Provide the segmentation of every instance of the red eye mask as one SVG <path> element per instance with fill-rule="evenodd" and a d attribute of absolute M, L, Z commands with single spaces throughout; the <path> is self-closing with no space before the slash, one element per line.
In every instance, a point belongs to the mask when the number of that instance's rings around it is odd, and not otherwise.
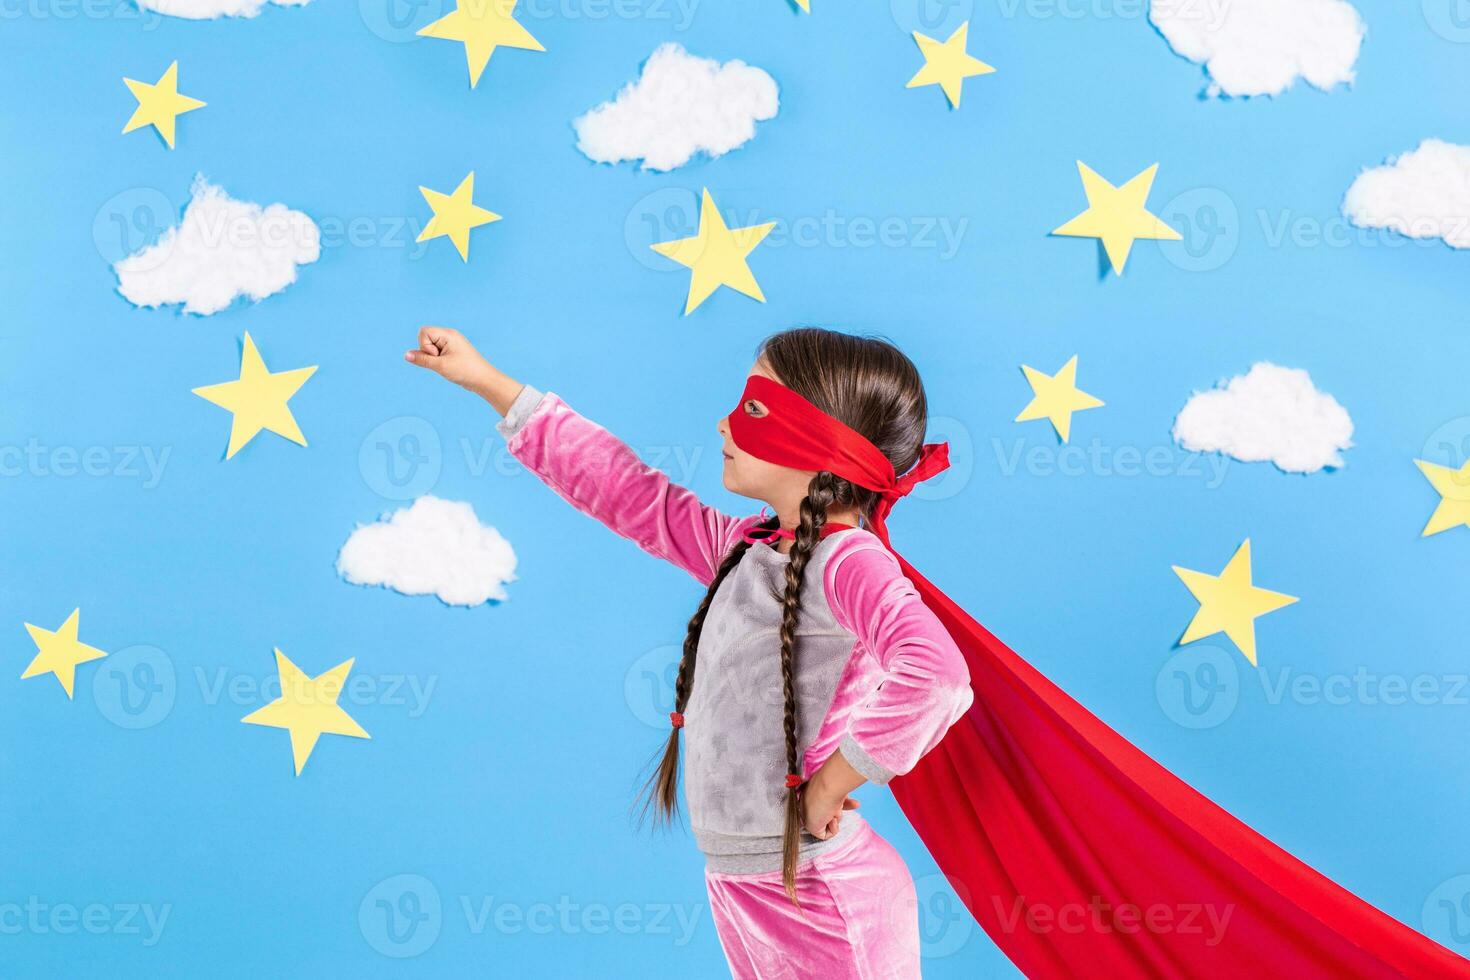
<path fill-rule="evenodd" d="M 766 462 L 802 470 L 830 472 L 857 485 L 882 495 L 869 527 L 885 544 L 889 544 L 885 521 L 895 502 L 909 493 L 916 484 L 948 468 L 948 443 L 924 444 L 918 463 L 906 474 L 897 477 L 890 462 L 879 449 L 859 433 L 824 412 L 792 390 L 767 377 L 749 376 L 740 402 L 728 418 L 733 442 L 743 451 Z M 758 417 L 747 414 L 743 406 L 748 399 L 762 402 L 768 414 Z"/>

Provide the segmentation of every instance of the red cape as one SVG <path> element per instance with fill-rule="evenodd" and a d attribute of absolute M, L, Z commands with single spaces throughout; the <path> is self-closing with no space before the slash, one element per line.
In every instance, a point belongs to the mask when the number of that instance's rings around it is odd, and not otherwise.
<path fill-rule="evenodd" d="M 1470 977 L 1470 962 L 1392 918 L 1291 856 L 1176 777 L 1063 692 L 968 615 L 899 556 L 900 565 L 965 654 L 975 695 L 973 707 L 911 771 L 889 781 L 895 797 L 951 885 L 996 944 L 1028 978 L 1109 977 L 1290 978 Z"/>

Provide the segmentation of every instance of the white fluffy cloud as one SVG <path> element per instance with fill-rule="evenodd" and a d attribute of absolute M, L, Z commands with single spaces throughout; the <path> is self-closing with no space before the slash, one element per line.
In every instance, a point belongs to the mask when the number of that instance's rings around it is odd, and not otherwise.
<path fill-rule="evenodd" d="M 643 169 L 666 171 L 682 166 L 701 150 L 714 158 L 741 146 L 755 136 L 755 122 L 774 118 L 779 107 L 777 83 L 763 70 L 735 59 L 725 63 L 689 55 L 679 44 L 664 43 L 650 56 L 638 81 L 628 83 L 613 101 L 601 104 L 573 122 L 581 152 L 596 162 L 615 163 L 642 158 Z"/>
<path fill-rule="evenodd" d="M 169 228 L 158 241 L 112 266 L 119 279 L 119 292 L 132 304 L 145 307 L 182 304 L 185 312 L 206 315 L 223 310 L 241 295 L 257 301 L 281 291 L 297 280 L 296 266 L 317 261 L 320 254 L 320 230 L 309 217 L 282 204 L 261 205 L 235 200 L 199 175 L 194 180 L 191 200 L 179 225 Z"/>
<path fill-rule="evenodd" d="M 272 4 L 280 6 L 303 6 L 311 0 L 136 0 L 141 9 L 153 11 L 162 15 L 195 20 L 212 19 L 226 16 L 243 17 L 255 17 L 266 6 Z"/>
<path fill-rule="evenodd" d="M 1246 462 L 1270 461 L 1285 472 L 1309 473 L 1344 465 L 1339 451 L 1352 447 L 1353 424 L 1346 410 L 1329 394 L 1317 391 L 1307 371 L 1259 362 L 1246 374 L 1232 378 L 1222 387 L 1193 395 L 1176 417 L 1172 437 L 1187 451 L 1219 452 Z"/>
<path fill-rule="evenodd" d="M 435 595 L 449 605 L 475 606 L 490 600 L 503 601 L 509 598 L 503 584 L 515 580 L 516 555 L 508 541 L 494 528 L 480 524 L 470 503 L 445 500 L 428 495 L 372 524 L 358 527 L 343 546 L 337 560 L 337 572 L 352 584 L 386 587 L 408 595 Z"/>
<path fill-rule="evenodd" d="M 1352 80 L 1365 28 L 1357 9 L 1345 0 L 1151 0 L 1150 19 L 1176 53 L 1204 66 L 1211 80 L 1209 94 L 1237 96 L 1277 95 L 1291 87 L 1299 76 L 1322 91 Z"/>
<path fill-rule="evenodd" d="M 1345 196 L 1342 207 L 1343 214 L 1357 226 L 1388 229 L 1413 238 L 1440 238 L 1456 249 L 1470 248 L 1470 146 L 1458 145 L 1435 139 L 1425 139 L 1417 149 L 1390 159 L 1386 165 L 1366 169 L 1357 177 Z"/>

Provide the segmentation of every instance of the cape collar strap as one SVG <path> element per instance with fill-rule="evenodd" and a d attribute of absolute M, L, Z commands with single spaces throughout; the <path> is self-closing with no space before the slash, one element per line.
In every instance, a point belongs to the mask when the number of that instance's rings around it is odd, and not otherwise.
<path fill-rule="evenodd" d="M 794 529 L 784 528 L 771 529 L 762 527 L 757 524 L 746 528 L 741 537 L 749 544 L 766 543 L 774 547 L 779 539 L 786 538 L 794 541 L 796 536 Z M 852 529 L 852 525 L 829 520 L 819 531 L 819 541 L 838 531 Z M 768 518 L 767 508 L 763 507 L 759 516 L 764 520 Z"/>

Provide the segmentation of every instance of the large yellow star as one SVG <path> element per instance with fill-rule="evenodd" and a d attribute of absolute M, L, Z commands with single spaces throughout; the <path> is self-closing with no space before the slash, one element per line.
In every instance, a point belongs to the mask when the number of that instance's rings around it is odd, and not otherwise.
<path fill-rule="evenodd" d="M 242 723 L 287 729 L 290 733 L 296 776 L 300 775 L 321 734 L 333 734 L 370 739 L 368 734 L 337 702 L 354 660 L 350 659 L 314 678 L 310 678 L 276 648 L 275 653 L 282 694 L 276 700 L 244 717 Z"/>
<path fill-rule="evenodd" d="M 969 55 L 966 50 L 969 21 L 962 23 L 944 43 L 915 31 L 913 35 L 925 59 L 925 64 L 907 83 L 907 88 L 939 84 L 952 107 L 959 107 L 964 78 L 992 73 L 995 68 Z"/>
<path fill-rule="evenodd" d="M 1428 536 L 1462 525 L 1470 527 L 1470 460 L 1457 470 L 1422 460 L 1415 460 L 1416 465 L 1442 498 L 1423 530 L 1421 536 Z"/>
<path fill-rule="evenodd" d="M 273 373 L 268 371 L 250 335 L 245 332 L 239 380 L 191 389 L 193 393 L 233 413 L 233 419 L 226 459 L 230 458 L 264 428 L 303 446 L 307 442 L 286 403 L 316 370 L 315 366 Z"/>
<path fill-rule="evenodd" d="M 73 697 L 76 665 L 108 656 L 105 651 L 83 644 L 78 640 L 79 612 L 78 607 L 56 631 L 49 631 L 28 623 L 23 624 L 39 650 L 20 677 L 24 679 L 47 673 L 54 674 L 69 698 Z"/>
<path fill-rule="evenodd" d="M 1022 369 L 1033 391 L 1033 398 L 1014 421 L 1024 421 L 1048 418 L 1064 444 L 1069 438 L 1071 416 L 1073 412 L 1102 406 L 1104 402 L 1078 389 L 1076 383 L 1077 356 L 1075 355 L 1054 375 L 1049 375 L 1022 364 Z"/>
<path fill-rule="evenodd" d="M 206 106 L 205 102 L 180 94 L 177 88 L 177 72 L 178 62 L 174 60 L 158 82 L 152 85 L 124 77 L 124 82 L 138 101 L 138 105 L 123 130 L 124 134 L 147 125 L 153 125 L 171 149 L 175 144 L 176 116 Z"/>
<path fill-rule="evenodd" d="M 1220 575 L 1215 576 L 1174 566 L 1173 570 L 1199 602 L 1200 606 L 1179 643 L 1185 644 L 1223 631 L 1254 667 L 1257 663 L 1254 624 L 1256 618 L 1299 600 L 1295 597 L 1257 587 L 1252 584 L 1250 541 L 1247 537 Z"/>
<path fill-rule="evenodd" d="M 468 260 L 470 230 L 476 227 L 500 220 L 500 215 L 473 204 L 474 171 L 470 171 L 451 195 L 447 195 L 422 186 L 419 189 L 434 213 L 416 240 L 420 242 L 442 236 L 449 237 L 464 261 Z"/>
<path fill-rule="evenodd" d="M 463 42 L 473 88 L 476 84 L 497 46 L 539 51 L 545 48 L 512 16 L 517 0 L 456 0 L 456 9 L 419 30 L 417 35 Z"/>
<path fill-rule="evenodd" d="M 1115 274 L 1121 275 L 1135 239 L 1179 240 L 1182 236 L 1144 207 L 1159 164 L 1152 165 L 1120 187 L 1115 187 L 1081 162 L 1077 161 L 1089 207 L 1084 212 L 1053 231 L 1053 235 L 1097 238 L 1101 240 Z"/>
<path fill-rule="evenodd" d="M 804 11 L 809 13 L 810 9 L 809 0 L 795 0 L 798 6 Z"/>
<path fill-rule="evenodd" d="M 764 296 L 746 261 L 747 256 L 769 233 L 776 223 L 772 222 L 732 229 L 727 227 L 708 190 L 703 189 L 698 235 L 692 237 L 652 244 L 653 250 L 692 270 L 685 310 L 686 315 L 703 303 L 719 286 L 724 285 L 764 303 Z"/>

